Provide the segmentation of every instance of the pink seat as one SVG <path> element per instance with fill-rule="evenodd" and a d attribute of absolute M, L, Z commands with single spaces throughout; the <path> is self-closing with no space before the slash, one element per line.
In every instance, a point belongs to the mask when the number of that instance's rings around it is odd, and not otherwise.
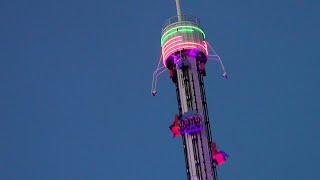
<path fill-rule="evenodd" d="M 215 159 L 218 165 L 219 165 L 225 162 L 225 159 L 222 153 L 217 153 L 219 154 L 214 155 L 214 159 Z"/>

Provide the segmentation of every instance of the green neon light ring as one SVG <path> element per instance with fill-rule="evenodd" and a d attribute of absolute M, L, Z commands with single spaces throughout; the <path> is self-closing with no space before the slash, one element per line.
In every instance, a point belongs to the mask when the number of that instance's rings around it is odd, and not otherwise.
<path fill-rule="evenodd" d="M 176 27 L 175 27 L 169 30 L 165 33 L 164 33 L 162 37 L 162 41 L 165 41 L 163 40 L 166 35 L 167 34 L 171 32 L 172 31 L 176 31 L 178 29 L 177 33 L 178 32 L 179 32 L 180 27 L 181 29 L 188 28 L 194 29 L 200 31 L 203 35 L 205 39 L 205 34 L 202 29 L 199 28 L 194 26 L 178 26 Z"/>
<path fill-rule="evenodd" d="M 190 32 L 194 32 L 194 30 L 192 29 L 182 29 L 178 31 L 176 31 L 170 32 L 170 33 L 165 36 L 167 37 L 163 37 L 165 38 L 161 41 L 161 45 L 163 45 L 164 41 L 168 39 L 168 37 L 169 37 L 174 34 L 181 32 L 186 32 L 184 33 Z"/>
<path fill-rule="evenodd" d="M 194 26 L 177 26 L 179 27 L 175 27 L 169 30 L 165 33 L 163 35 L 161 39 L 161 46 L 165 40 L 171 35 L 175 33 L 182 32 L 182 30 L 187 29 L 194 29 L 198 31 L 203 34 L 204 39 L 205 38 L 205 34 L 202 29 L 199 28 Z M 178 32 L 177 30 L 178 28 Z"/>

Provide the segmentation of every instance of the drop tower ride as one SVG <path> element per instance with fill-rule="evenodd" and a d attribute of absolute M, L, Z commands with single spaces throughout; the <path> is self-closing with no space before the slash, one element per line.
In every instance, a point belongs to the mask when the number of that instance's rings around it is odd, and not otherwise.
<path fill-rule="evenodd" d="M 204 83 L 204 76 L 206 76 L 205 66 L 208 60 L 217 60 L 221 65 L 223 73 L 223 77 L 228 77 L 225 71 L 224 67 L 220 58 L 215 52 L 205 38 L 205 34 L 198 19 L 189 15 L 184 15 L 181 13 L 180 0 L 176 0 L 177 16 L 168 19 L 163 25 L 161 39 L 161 55 L 158 66 L 153 75 L 152 89 L 151 92 L 154 97 L 156 93 L 157 76 L 168 70 L 171 78 L 175 86 L 178 105 L 178 112 L 173 123 L 170 128 L 174 136 L 181 136 L 182 138 L 186 167 L 186 171 L 188 180 L 218 180 L 216 166 L 220 165 L 228 156 L 224 152 L 217 149 L 212 137 L 207 105 Z M 210 49 L 213 53 L 208 53 Z"/>

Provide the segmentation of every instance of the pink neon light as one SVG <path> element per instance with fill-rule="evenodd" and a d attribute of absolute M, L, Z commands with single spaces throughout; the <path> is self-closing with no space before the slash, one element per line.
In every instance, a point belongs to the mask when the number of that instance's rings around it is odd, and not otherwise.
<path fill-rule="evenodd" d="M 175 44 L 175 45 L 171 47 L 165 52 L 163 53 L 167 54 L 167 52 L 171 49 L 177 47 L 175 46 L 179 46 L 182 45 L 180 46 L 187 45 L 194 45 L 202 47 L 206 52 L 207 55 L 208 53 L 207 52 L 207 48 L 204 46 L 198 43 L 190 42 L 185 42 L 183 43 Z"/>
<path fill-rule="evenodd" d="M 168 53 L 164 55 L 164 60 L 166 60 L 166 58 L 172 54 L 172 53 L 181 49 L 182 49 L 186 48 L 184 49 L 189 49 L 198 48 L 196 46 L 192 45 L 191 46 L 185 45 L 186 46 L 178 47 L 177 48 L 172 50 Z"/>
<path fill-rule="evenodd" d="M 165 43 L 162 45 L 162 48 L 164 48 L 169 44 L 171 44 L 169 43 L 177 39 L 182 40 L 182 36 L 177 36 L 175 37 L 174 37 L 170 39 Z"/>
<path fill-rule="evenodd" d="M 203 41 L 206 52 L 207 56 L 209 54 L 207 48 L 208 50 L 207 45 L 206 41 Z"/>
<path fill-rule="evenodd" d="M 164 48 L 162 48 L 163 52 L 165 52 L 167 48 L 170 48 L 170 46 L 176 44 L 174 43 L 181 42 L 182 41 L 182 37 L 181 39 L 179 39 L 168 44 L 164 44 L 166 45 L 162 47 Z"/>
<path fill-rule="evenodd" d="M 166 46 L 166 44 L 167 44 L 173 40 L 174 40 L 178 38 L 182 38 L 182 36 L 178 36 L 174 37 L 168 40 L 162 47 Z"/>
<path fill-rule="evenodd" d="M 203 41 L 203 45 L 199 43 L 189 42 L 180 42 L 182 41 L 182 37 L 181 36 L 177 36 L 173 38 L 172 38 L 165 43 L 162 47 L 163 63 L 165 67 L 166 65 L 165 60 L 173 53 L 176 51 L 183 49 L 189 49 L 200 48 L 204 50 L 205 50 L 206 55 L 208 55 L 208 49 L 206 41 Z M 176 39 L 179 39 L 175 41 L 172 41 Z"/>
<path fill-rule="evenodd" d="M 177 42 L 181 42 L 182 40 L 182 36 L 177 36 L 175 37 L 174 37 L 168 40 L 162 47 L 163 47 L 162 50 L 162 55 L 164 53 L 165 49 L 166 49 L 171 46 L 171 45 L 176 43 Z M 175 39 L 179 39 L 175 41 L 174 41 Z M 171 42 L 172 40 L 173 42 Z"/>
<path fill-rule="evenodd" d="M 173 53 L 180 50 L 185 49 L 193 49 L 198 47 L 195 46 L 185 46 L 181 47 L 178 47 L 170 51 L 166 54 L 164 56 L 166 57 L 163 59 L 166 59 Z"/>
<path fill-rule="evenodd" d="M 179 44 L 183 41 L 182 40 L 174 42 L 173 46 L 170 46 L 166 47 L 165 51 L 164 48 L 162 51 L 163 57 L 168 53 L 164 53 L 167 52 L 168 48 L 170 50 L 171 49 L 173 49 L 171 48 L 176 46 L 176 44 Z"/>
<path fill-rule="evenodd" d="M 163 51 L 163 54 L 164 60 L 168 57 L 168 53 L 170 55 L 172 53 L 177 50 L 181 48 L 191 48 L 186 46 L 188 46 L 195 45 L 191 47 L 197 46 L 198 46 L 205 50 L 205 52 L 208 56 L 208 51 L 206 46 L 206 42 L 204 47 L 203 45 L 202 45 L 198 43 L 190 42 L 185 42 L 183 43 L 179 43 L 175 44 L 169 48 L 167 49 L 165 50 L 167 51 Z M 176 48 L 178 47 L 176 46 L 182 46 L 180 47 Z M 198 47 L 194 47 L 196 48 Z M 175 50 L 172 50 L 173 49 Z"/>

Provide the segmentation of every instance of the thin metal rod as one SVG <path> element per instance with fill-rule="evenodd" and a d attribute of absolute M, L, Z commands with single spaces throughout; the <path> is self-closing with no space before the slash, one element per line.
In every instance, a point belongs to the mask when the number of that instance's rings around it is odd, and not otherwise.
<path fill-rule="evenodd" d="M 178 17 L 178 21 L 181 21 L 182 19 L 181 13 L 182 15 L 181 11 L 180 0 L 175 0 L 176 2 L 177 13 Z"/>

